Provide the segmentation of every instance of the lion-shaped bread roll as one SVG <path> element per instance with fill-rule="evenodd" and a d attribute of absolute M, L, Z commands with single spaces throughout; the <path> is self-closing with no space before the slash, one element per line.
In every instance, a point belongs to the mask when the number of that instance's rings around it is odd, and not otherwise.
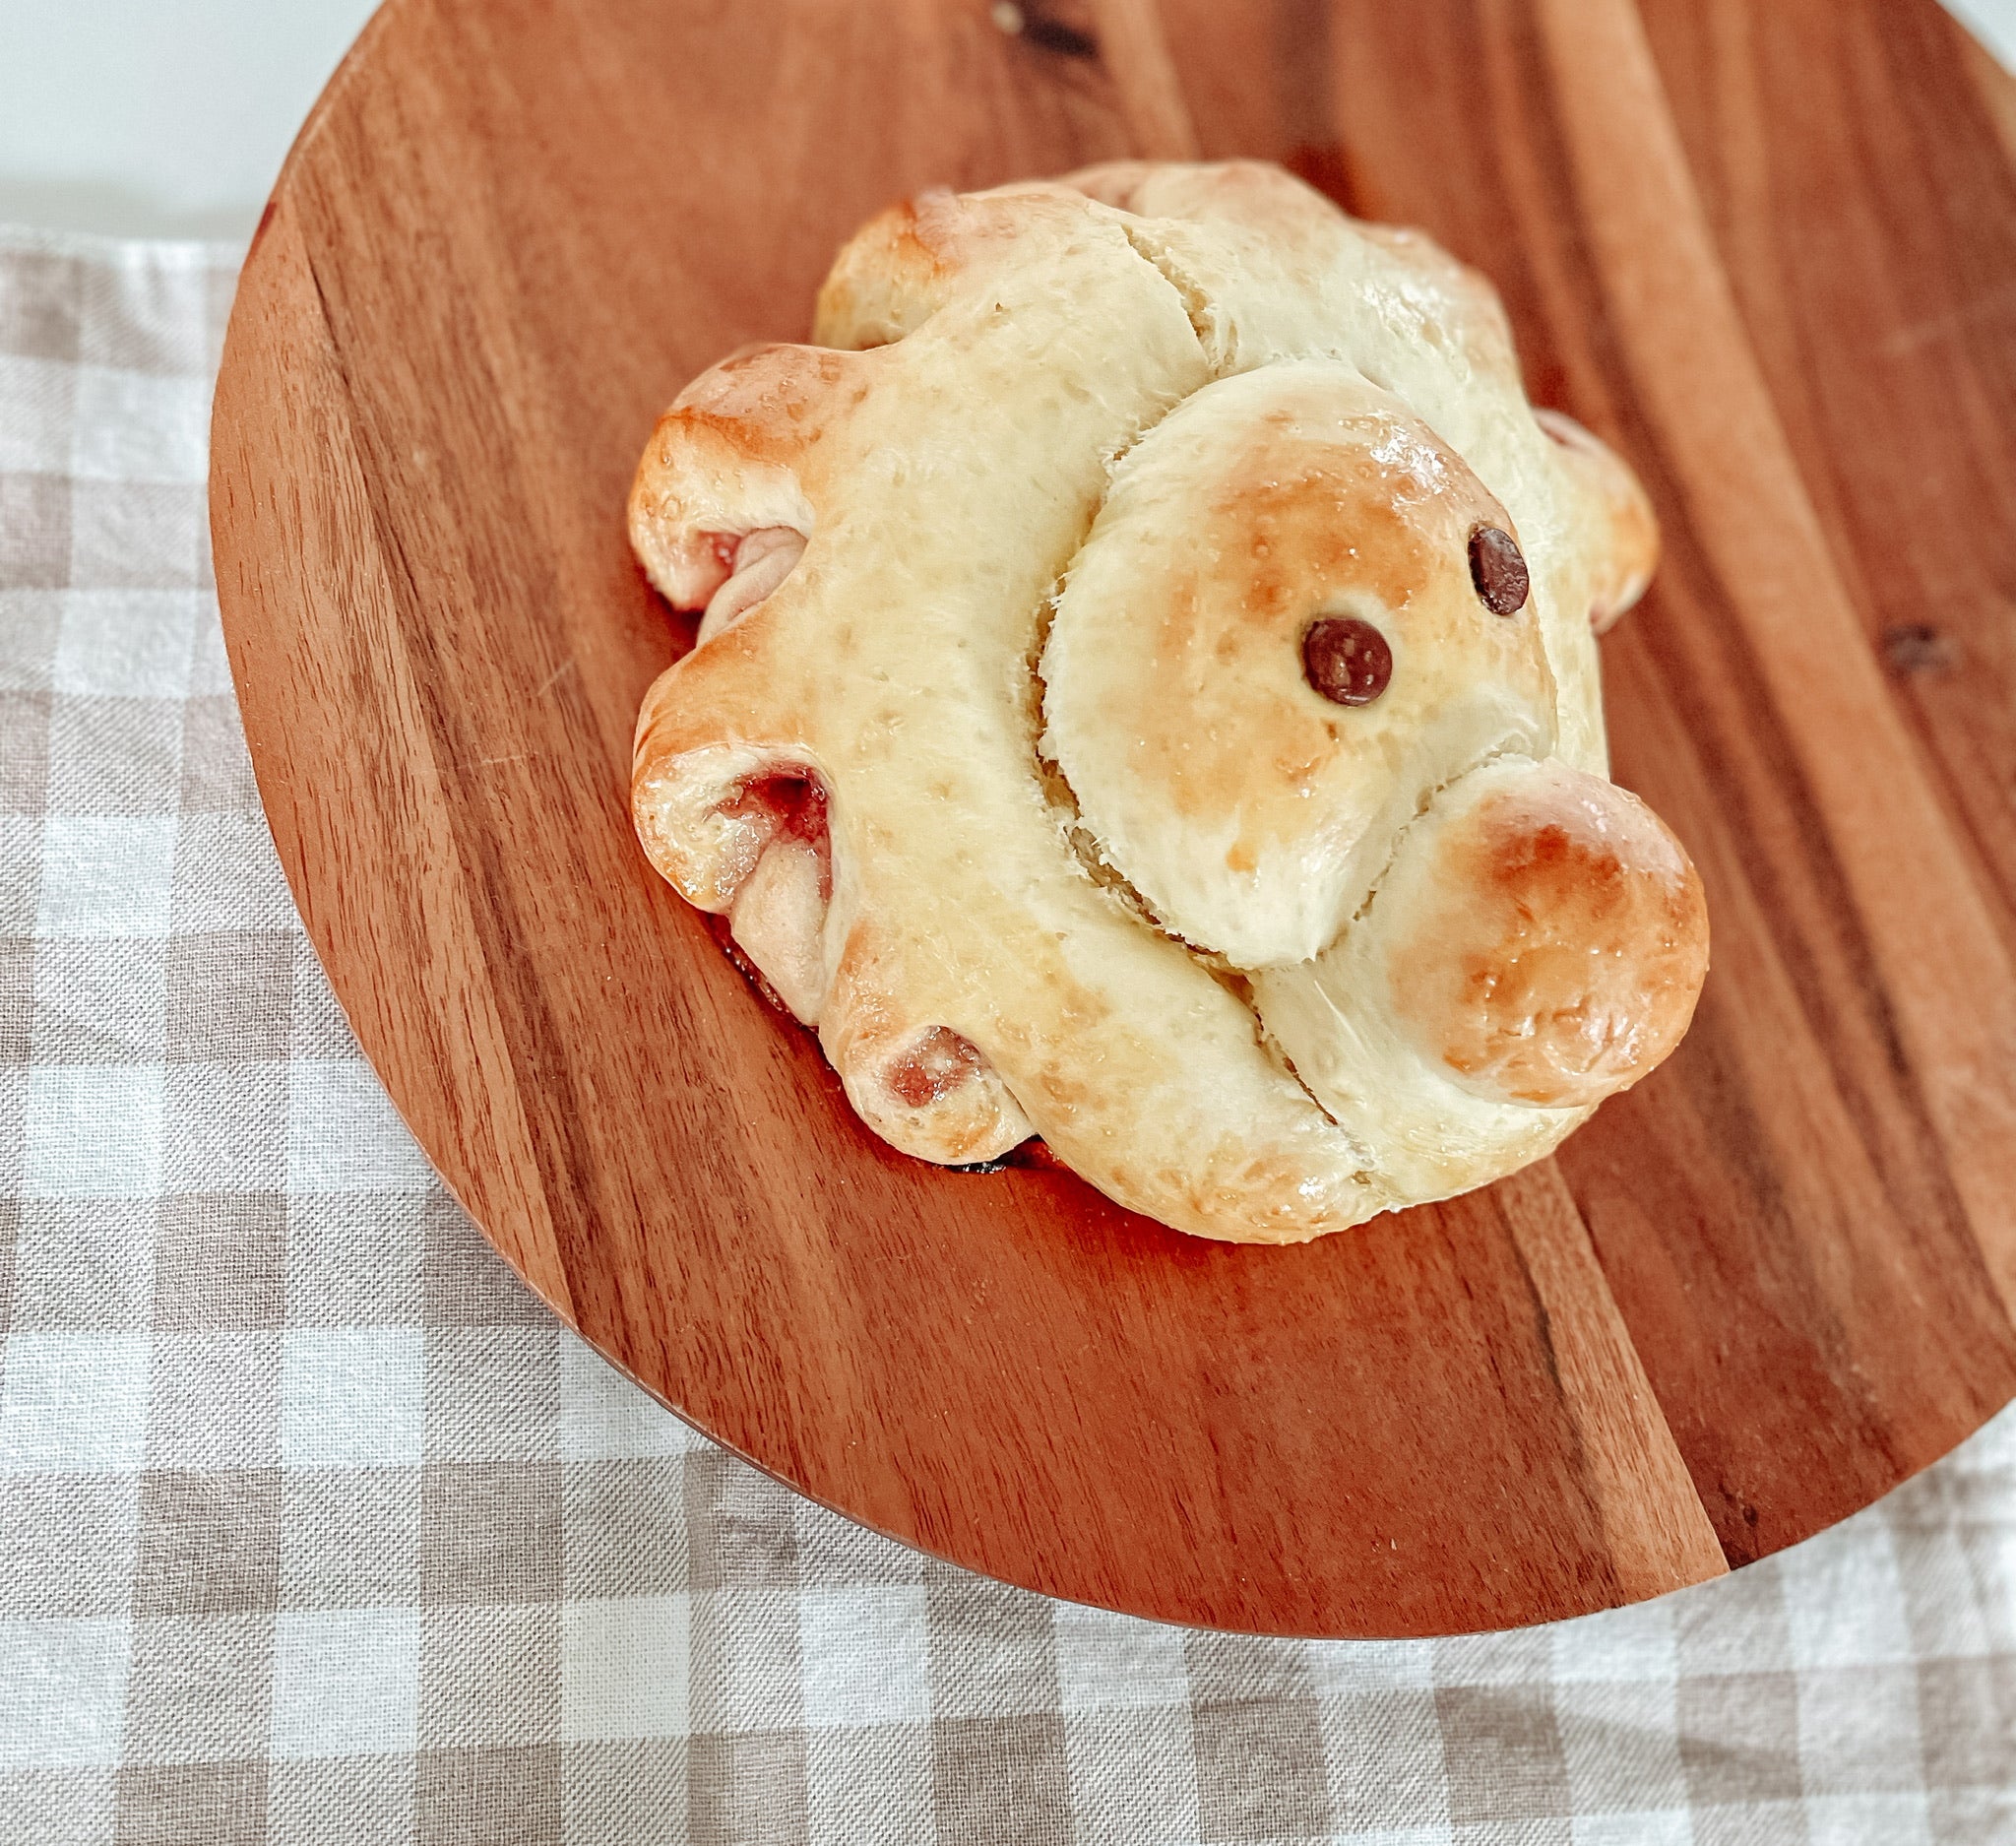
<path fill-rule="evenodd" d="M 987 1163 L 1033 1134 L 1112 1199 L 1188 1233 L 1245 1241 L 1297 1241 L 1488 1181 L 1547 1153 L 1606 1096 L 1646 1075 L 1685 1032 L 1707 966 L 1704 894 L 1686 853 L 1641 801 L 1608 783 L 1595 634 L 1644 590 L 1658 546 L 1650 506 L 1626 467 L 1579 425 L 1527 405 L 1504 314 L 1489 285 L 1419 235 L 1360 223 L 1273 166 L 1125 163 L 972 195 L 928 194 L 876 218 L 843 250 L 819 297 L 813 344 L 744 350 L 690 384 L 655 429 L 629 503 L 630 537 L 649 577 L 675 606 L 705 610 L 697 646 L 651 687 L 636 732 L 634 818 L 651 860 L 691 904 L 725 917 L 739 950 L 823 1046 L 862 1120 L 900 1150 L 942 1164 Z"/>

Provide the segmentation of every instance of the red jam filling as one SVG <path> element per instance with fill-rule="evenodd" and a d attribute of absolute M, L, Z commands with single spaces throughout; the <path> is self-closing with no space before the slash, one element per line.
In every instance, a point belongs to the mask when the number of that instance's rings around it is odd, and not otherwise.
<path fill-rule="evenodd" d="M 906 1054 L 892 1062 L 885 1072 L 885 1082 L 893 1094 L 909 1109 L 921 1109 L 937 1101 L 971 1079 L 981 1068 L 981 1056 L 971 1041 L 943 1026 L 931 1028 Z"/>
<path fill-rule="evenodd" d="M 744 782 L 719 811 L 731 818 L 755 821 L 762 829 L 764 847 L 777 840 L 793 840 L 811 847 L 819 857 L 821 899 L 831 898 L 831 855 L 828 816 L 828 795 L 822 780 L 807 766 L 781 766 Z"/>

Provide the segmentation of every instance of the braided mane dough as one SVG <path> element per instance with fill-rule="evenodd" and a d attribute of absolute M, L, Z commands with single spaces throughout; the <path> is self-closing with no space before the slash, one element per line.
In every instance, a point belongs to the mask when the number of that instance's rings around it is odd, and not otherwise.
<path fill-rule="evenodd" d="M 1645 806 L 1607 782 L 1594 631 L 1637 599 L 1657 550 L 1651 512 L 1626 468 L 1579 426 L 1527 406 L 1504 317 L 1489 286 L 1418 235 L 1357 223 L 1277 168 L 1119 164 L 975 195 L 928 194 L 873 220 L 841 254 L 820 295 L 813 346 L 743 350 L 690 384 L 655 430 L 630 500 L 630 535 L 651 579 L 676 606 L 706 609 L 698 646 L 650 689 L 636 734 L 634 816 L 652 861 L 692 904 L 725 916 L 744 954 L 820 1040 L 862 1119 L 900 1149 L 943 1164 L 988 1161 L 1033 1133 L 1112 1198 L 1185 1231 L 1237 1241 L 1293 1241 L 1484 1182 L 1540 1156 L 1678 1042 L 1706 970 L 1706 910 L 1686 854 Z"/>

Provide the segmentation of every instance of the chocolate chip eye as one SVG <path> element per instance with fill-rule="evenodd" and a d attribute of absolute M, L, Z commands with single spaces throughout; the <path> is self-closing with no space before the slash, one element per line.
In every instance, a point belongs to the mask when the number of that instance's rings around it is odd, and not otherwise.
<path fill-rule="evenodd" d="M 1384 692 L 1392 676 L 1393 656 L 1386 638 L 1373 623 L 1354 617 L 1324 617 L 1311 624 L 1303 636 L 1302 655 L 1305 677 L 1315 691 L 1335 703 L 1350 706 L 1368 705 Z"/>
<path fill-rule="evenodd" d="M 1471 536 L 1469 546 L 1471 571 L 1477 594 L 1487 608 L 1500 615 L 1509 616 L 1517 612 L 1528 600 L 1530 585 L 1528 569 L 1516 541 L 1506 531 L 1490 526 L 1480 526 Z"/>

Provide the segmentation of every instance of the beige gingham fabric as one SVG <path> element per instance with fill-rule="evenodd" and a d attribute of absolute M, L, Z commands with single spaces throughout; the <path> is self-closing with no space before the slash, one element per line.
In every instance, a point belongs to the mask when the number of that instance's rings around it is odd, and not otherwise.
<path fill-rule="evenodd" d="M 1182 1631 L 1043 1601 L 925 1560 L 808 1504 L 687 1432 L 559 1328 L 492 1255 L 429 1173 L 358 1054 L 299 930 L 257 805 L 223 660 L 204 539 L 205 423 L 233 253 L 17 236 L 0 238 L 0 1844 L 318 1842 L 649 1846 L 653 1842 L 897 1843 L 1542 1842 L 1643 1846 L 2016 1841 L 2016 1422 L 2007 1417 L 1888 1501 L 1785 1558 L 1661 1603 L 1542 1630 L 1426 1644 L 1292 1644 Z"/>

